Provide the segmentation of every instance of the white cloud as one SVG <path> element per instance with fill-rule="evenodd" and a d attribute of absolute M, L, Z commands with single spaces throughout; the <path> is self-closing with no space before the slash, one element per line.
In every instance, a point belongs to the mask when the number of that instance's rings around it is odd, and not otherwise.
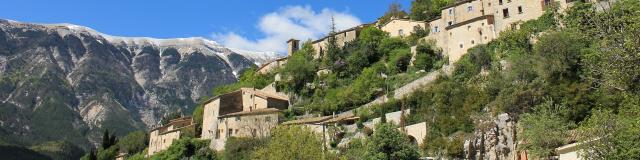
<path fill-rule="evenodd" d="M 227 47 L 256 51 L 274 51 L 284 53 L 286 50 L 286 41 L 291 38 L 303 40 L 320 38 L 328 33 L 331 29 L 331 17 L 334 17 L 337 30 L 347 29 L 361 24 L 361 20 L 345 11 L 341 12 L 325 8 L 318 12 L 314 11 L 310 6 L 287 6 L 275 12 L 269 13 L 263 16 L 258 23 L 257 27 L 264 36 L 263 38 L 254 39 L 247 38 L 234 32 L 222 33 L 215 33 L 212 35 L 213 39 L 223 44 Z"/>

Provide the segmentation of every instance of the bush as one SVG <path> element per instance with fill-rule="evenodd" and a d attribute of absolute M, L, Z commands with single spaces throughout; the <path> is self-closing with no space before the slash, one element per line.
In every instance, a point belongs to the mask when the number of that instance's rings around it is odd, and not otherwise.
<path fill-rule="evenodd" d="M 279 126 L 272 130 L 272 135 L 266 146 L 259 149 L 252 155 L 253 159 L 276 160 L 290 159 L 307 160 L 318 159 L 319 157 L 323 157 L 323 144 L 319 136 L 313 131 L 308 128 L 301 126 Z"/>
<path fill-rule="evenodd" d="M 210 141 L 208 140 L 202 140 L 190 138 L 182 138 L 175 141 L 171 145 L 168 149 L 160 152 L 153 155 L 150 159 L 174 159 L 191 158 L 199 160 L 210 159 L 215 159 L 217 154 L 208 148 Z"/>
<path fill-rule="evenodd" d="M 543 158 L 543 159 L 555 155 L 555 148 L 559 147 L 567 143 L 567 138 L 569 134 L 568 130 L 574 126 L 565 119 L 561 117 L 566 114 L 566 110 L 563 106 L 554 105 L 552 101 L 548 101 L 535 107 L 533 113 L 526 113 L 520 116 L 519 127 L 522 131 L 519 136 L 527 143 L 525 143 L 519 146 L 526 150 L 534 157 Z"/>
<path fill-rule="evenodd" d="M 248 138 L 240 138 L 232 137 L 226 140 L 224 152 L 223 153 L 223 159 L 236 160 L 249 160 L 254 151 L 265 146 L 266 142 L 267 142 L 266 139 Z"/>
<path fill-rule="evenodd" d="M 416 160 L 420 157 L 416 146 L 412 145 L 409 140 L 405 134 L 396 129 L 397 127 L 392 124 L 386 123 L 381 123 L 376 126 L 376 130 L 371 137 L 367 143 L 367 148 L 365 156 L 369 159 L 374 160 L 400 159 L 407 160 Z"/>
<path fill-rule="evenodd" d="M 411 54 L 409 49 L 394 49 L 396 50 L 392 50 L 389 54 L 390 58 L 388 63 L 389 71 L 394 74 L 406 72 L 408 68 L 411 58 Z"/>

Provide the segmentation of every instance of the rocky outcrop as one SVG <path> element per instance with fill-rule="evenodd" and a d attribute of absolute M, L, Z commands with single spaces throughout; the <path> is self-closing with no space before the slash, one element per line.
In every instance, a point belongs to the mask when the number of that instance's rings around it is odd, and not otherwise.
<path fill-rule="evenodd" d="M 177 111 L 189 114 L 201 97 L 207 96 L 214 87 L 235 82 L 240 71 L 260 63 L 211 41 L 201 38 L 165 39 L 117 37 L 106 35 L 85 27 L 66 24 L 54 25 L 42 25 L 0 20 L 0 142 L 22 145 L 31 145 L 47 141 L 58 140 L 70 141 L 86 148 L 97 143 L 104 129 L 108 129 L 118 134 L 125 134 L 130 131 L 152 127 L 167 113 Z"/>
<path fill-rule="evenodd" d="M 466 159 L 491 160 L 507 159 L 510 160 L 517 159 L 516 140 L 516 124 L 512 117 L 506 113 L 498 115 L 494 120 L 480 120 L 478 127 L 474 133 L 473 137 L 465 141 L 464 146 Z"/>

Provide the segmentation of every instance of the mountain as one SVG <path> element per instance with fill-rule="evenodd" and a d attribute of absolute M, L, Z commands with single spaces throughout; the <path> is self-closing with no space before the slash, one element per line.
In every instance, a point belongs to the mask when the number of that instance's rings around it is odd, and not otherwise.
<path fill-rule="evenodd" d="M 250 52 L 226 48 L 216 42 L 201 38 L 158 39 L 142 37 L 131 38 L 106 35 L 89 28 L 70 24 L 33 24 L 4 20 L 0 20 L 0 143 L 16 144 L 26 146 L 61 140 L 72 142 L 86 149 L 98 143 L 104 128 L 119 134 L 124 134 L 131 131 L 150 128 L 159 122 L 162 116 L 178 110 L 188 115 L 201 97 L 207 96 L 214 87 L 236 82 L 238 73 L 245 69 L 277 58 L 279 54 L 272 52 Z"/>

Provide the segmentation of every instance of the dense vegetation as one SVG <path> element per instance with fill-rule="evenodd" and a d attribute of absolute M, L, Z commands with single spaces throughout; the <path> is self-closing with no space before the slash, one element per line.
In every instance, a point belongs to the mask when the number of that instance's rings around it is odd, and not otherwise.
<path fill-rule="evenodd" d="M 462 158 L 464 138 L 480 127 L 475 121 L 489 118 L 500 113 L 507 113 L 518 122 L 522 130 L 519 137 L 525 142 L 520 149 L 529 150 L 533 157 L 544 158 L 555 154 L 553 149 L 576 140 L 573 136 L 577 136 L 580 142 L 589 142 L 588 147 L 597 152 L 591 152 L 587 155 L 596 159 L 637 159 L 640 155 L 634 148 L 640 147 L 635 143 L 627 143 L 637 140 L 640 131 L 637 123 L 638 103 L 640 91 L 638 86 L 640 78 L 639 70 L 640 58 L 638 47 L 640 40 L 636 35 L 640 30 L 638 26 L 640 3 L 636 1 L 621 1 L 605 12 L 596 12 L 594 7 L 589 4 L 579 3 L 565 14 L 560 14 L 551 9 L 539 19 L 523 23 L 519 29 L 503 32 L 498 39 L 486 45 L 480 45 L 471 49 L 456 65 L 451 76 L 442 76 L 436 81 L 410 97 L 379 106 L 389 108 L 383 110 L 398 110 L 402 104 L 417 111 L 409 117 L 409 123 L 427 122 L 429 127 L 423 150 L 427 155 Z"/>
<path fill-rule="evenodd" d="M 176 142 L 167 150 L 155 155 L 150 159 L 175 159 L 181 157 L 191 157 L 195 159 L 317 159 L 321 156 L 325 159 L 416 159 L 420 156 L 455 158 L 464 158 L 464 141 L 476 131 L 485 127 L 477 121 L 492 121 L 496 115 L 506 113 L 518 123 L 519 150 L 527 150 L 532 157 L 544 159 L 554 155 L 554 148 L 573 142 L 585 142 L 584 147 L 591 150 L 585 156 L 594 159 L 639 159 L 640 119 L 640 55 L 640 2 L 631 0 L 621 0 L 605 12 L 596 12 L 591 4 L 578 3 L 565 13 L 559 13 L 551 7 L 540 19 L 523 22 L 519 29 L 502 32 L 499 38 L 489 43 L 474 47 L 454 65 L 454 70 L 450 75 L 442 74 L 437 80 L 406 98 L 391 100 L 383 104 L 356 110 L 359 120 L 358 131 L 365 132 L 366 138 L 355 138 L 345 147 L 338 147 L 331 137 L 330 147 L 323 148 L 323 137 L 308 128 L 297 126 L 278 126 L 269 138 L 232 138 L 228 140 L 223 152 L 215 153 L 208 149 L 208 142 L 190 138 L 183 138 Z M 393 89 L 421 76 L 426 72 L 435 71 L 445 64 L 447 58 L 430 42 L 418 40 L 429 32 L 416 29 L 417 37 L 392 38 L 386 33 L 374 27 L 369 27 L 362 30 L 358 39 L 339 48 L 334 39 L 329 38 L 330 44 L 322 59 L 313 59 L 313 47 L 307 42 L 289 58 L 287 64 L 272 74 L 262 75 L 250 70 L 243 73 L 239 83 L 214 89 L 212 97 L 244 87 L 261 88 L 272 82 L 276 72 L 282 75 L 278 88 L 292 94 L 294 115 L 309 112 L 327 115 L 356 108 Z M 363 122 L 388 112 L 398 110 L 402 107 L 411 108 L 413 113 L 407 119 L 407 125 L 425 121 L 428 127 L 424 145 L 417 147 L 392 124 L 382 123 L 376 126 L 375 131 L 361 126 Z M 114 142 L 107 133 L 106 144 L 96 153 L 92 152 L 84 157 L 88 159 L 114 156 L 119 151 L 125 151 L 132 155 L 131 159 L 143 159 L 145 141 L 124 140 L 145 135 L 137 132 Z M 454 1 L 438 0 L 419 0 L 412 3 L 411 19 L 423 20 L 436 17 L 440 10 L 431 7 L 448 5 Z M 201 124 L 203 108 L 201 104 L 194 112 L 194 119 Z M 410 46 L 416 46 L 416 55 L 411 55 Z"/>
<path fill-rule="evenodd" d="M 386 94 L 388 90 L 392 90 L 424 75 L 420 70 L 429 71 L 439 68 L 444 62 L 441 52 L 435 49 L 432 44 L 422 41 L 418 43 L 417 56 L 414 65 L 410 65 L 412 55 L 410 51 L 410 39 L 392 38 L 385 32 L 374 27 L 367 27 L 361 31 L 357 40 L 347 43 L 345 47 L 332 49 L 327 49 L 326 55 L 333 58 L 325 58 L 318 61 L 312 58 L 314 51 L 309 42 L 305 43 L 302 48 L 294 54 L 280 71 L 284 81 L 278 85 L 285 90 L 298 96 L 294 99 L 296 111 L 308 111 L 326 114 L 348 110 L 368 102 L 374 98 Z"/>

